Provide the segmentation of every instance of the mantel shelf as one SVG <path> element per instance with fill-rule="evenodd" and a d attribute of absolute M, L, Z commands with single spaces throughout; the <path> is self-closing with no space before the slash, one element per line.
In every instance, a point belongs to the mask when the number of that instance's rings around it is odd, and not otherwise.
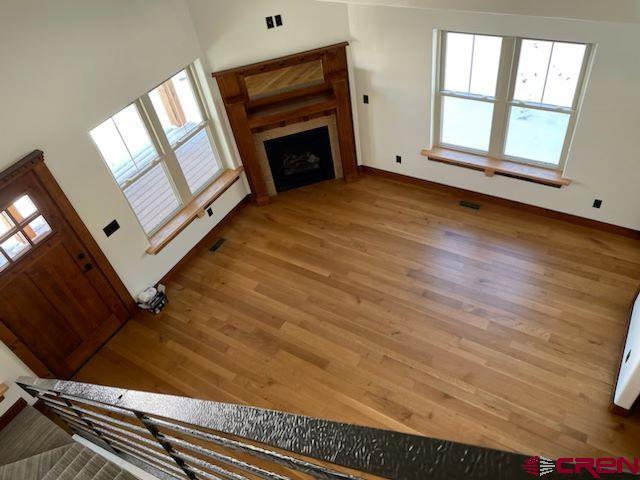
<path fill-rule="evenodd" d="M 421 150 L 421 154 L 429 159 L 429 160 L 475 170 L 483 171 L 487 177 L 492 177 L 498 175 L 506 176 L 520 179 L 558 188 L 571 184 L 571 180 L 563 177 L 561 171 L 504 160 L 497 159 L 485 156 L 452 150 L 440 147 L 436 148 Z"/>
<path fill-rule="evenodd" d="M 295 120 L 322 112 L 332 110 L 337 108 L 337 101 L 335 97 L 332 93 L 323 92 L 314 95 L 269 105 L 253 109 L 248 112 L 248 119 L 250 128 L 253 129 L 264 127 L 288 121 Z"/>

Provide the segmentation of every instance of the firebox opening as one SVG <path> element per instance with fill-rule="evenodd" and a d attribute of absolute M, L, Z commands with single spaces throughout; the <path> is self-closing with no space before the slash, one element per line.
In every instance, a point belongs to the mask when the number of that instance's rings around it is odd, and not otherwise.
<path fill-rule="evenodd" d="M 321 181 L 335 178 L 335 174 L 330 141 L 329 130 L 327 126 L 321 127 L 265 141 L 264 144 L 277 193 Z"/>

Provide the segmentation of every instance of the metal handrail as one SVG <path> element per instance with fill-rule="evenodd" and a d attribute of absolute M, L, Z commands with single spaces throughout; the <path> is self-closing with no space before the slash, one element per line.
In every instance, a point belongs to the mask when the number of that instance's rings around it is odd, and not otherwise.
<path fill-rule="evenodd" d="M 392 479 L 420 480 L 429 479 L 508 479 L 527 478 L 521 466 L 526 456 L 403 433 L 337 422 L 253 407 L 66 381 L 21 377 L 16 383 L 50 407 L 73 431 L 85 437 L 95 438 L 121 456 L 133 458 L 170 478 L 194 480 L 250 480 L 256 478 L 268 480 L 288 480 L 300 478 L 298 472 L 322 480 L 358 480 L 363 475 Z"/>

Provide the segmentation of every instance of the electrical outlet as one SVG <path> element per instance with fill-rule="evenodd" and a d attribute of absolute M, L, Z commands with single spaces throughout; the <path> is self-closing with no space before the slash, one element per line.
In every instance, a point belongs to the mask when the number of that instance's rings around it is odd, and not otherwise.
<path fill-rule="evenodd" d="M 265 18 L 267 27 L 267 29 L 272 29 L 275 27 L 274 22 L 273 16 L 270 16 Z"/>
<path fill-rule="evenodd" d="M 364 96 L 363 94 L 363 101 L 365 104 L 369 104 L 369 96 L 365 94 Z"/>
<path fill-rule="evenodd" d="M 398 155 L 396 155 L 396 163 L 401 164 L 402 162 L 402 157 Z"/>
<path fill-rule="evenodd" d="M 113 221 L 103 228 L 103 231 L 108 238 L 120 228 L 119 222 L 118 224 L 117 220 L 113 220 Z"/>
<path fill-rule="evenodd" d="M 278 28 L 279 27 L 283 25 L 282 16 L 279 14 L 275 16 L 275 24 Z"/>
<path fill-rule="evenodd" d="M 597 208 L 597 209 L 601 208 L 602 204 L 602 200 L 598 199 L 595 199 L 593 204 L 593 208 Z"/>

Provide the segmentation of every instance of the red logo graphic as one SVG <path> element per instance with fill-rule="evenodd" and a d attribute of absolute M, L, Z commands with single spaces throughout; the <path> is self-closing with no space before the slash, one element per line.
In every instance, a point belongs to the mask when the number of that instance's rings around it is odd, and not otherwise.
<path fill-rule="evenodd" d="M 523 463 L 522 468 L 528 473 L 533 476 L 537 477 L 541 477 L 554 471 L 555 469 L 555 461 L 544 457 L 539 457 L 530 457 Z"/>
<path fill-rule="evenodd" d="M 544 457 L 537 456 L 526 459 L 522 466 L 523 470 L 527 473 L 535 477 L 541 477 L 550 473 L 556 472 L 562 475 L 570 475 L 579 474 L 585 472 L 590 474 L 592 478 L 599 479 L 604 475 L 624 473 L 640 474 L 640 458 L 627 459 L 622 457 L 615 458 L 611 457 L 589 458 L 560 458 L 555 461 Z"/>

